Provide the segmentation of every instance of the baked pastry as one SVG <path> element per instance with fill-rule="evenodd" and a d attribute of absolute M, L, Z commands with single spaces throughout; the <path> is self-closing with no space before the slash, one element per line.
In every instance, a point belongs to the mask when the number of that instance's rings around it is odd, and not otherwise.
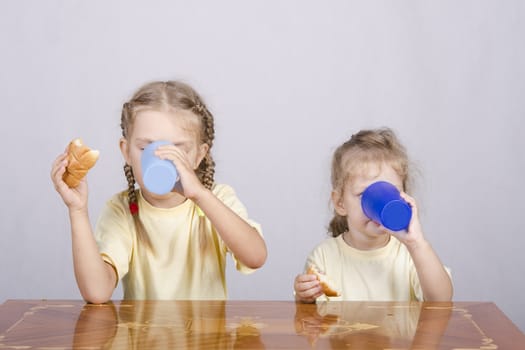
<path fill-rule="evenodd" d="M 317 278 L 319 281 L 324 294 L 329 297 L 331 297 L 340 296 L 340 292 L 334 287 L 333 286 L 333 281 L 331 281 L 329 277 L 325 275 L 320 273 L 314 266 L 310 266 L 307 271 L 307 274 L 314 274 Z"/>
<path fill-rule="evenodd" d="M 66 171 L 63 176 L 64 182 L 71 188 L 77 187 L 80 182 L 87 173 L 94 165 L 98 159 L 99 155 L 99 151 L 90 149 L 89 147 L 85 146 L 80 138 L 76 138 L 69 143 L 67 151 L 68 157 L 68 163 L 66 167 Z"/>

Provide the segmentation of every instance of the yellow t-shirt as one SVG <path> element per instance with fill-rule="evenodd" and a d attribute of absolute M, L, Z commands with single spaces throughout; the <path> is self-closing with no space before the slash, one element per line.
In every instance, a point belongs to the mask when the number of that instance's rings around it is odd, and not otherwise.
<path fill-rule="evenodd" d="M 100 253 L 105 261 L 114 267 L 123 284 L 124 299 L 149 299 L 153 300 L 188 299 L 227 299 L 227 292 L 225 276 L 226 256 L 229 250 L 208 219 L 203 220 L 206 230 L 200 230 L 201 221 L 198 212 L 198 207 L 189 199 L 176 207 L 167 209 L 153 207 L 146 201 L 138 189 L 139 216 L 144 225 L 152 244 L 154 252 L 138 244 L 134 223 L 128 207 L 127 192 L 122 192 L 112 197 L 106 204 L 97 223 L 95 234 Z M 248 219 L 248 215 L 246 209 L 236 196 L 233 189 L 226 185 L 216 185 L 211 189 L 214 195 L 257 230 L 262 235 L 260 225 Z M 250 273 L 255 271 L 241 264 L 232 254 L 237 270 L 243 273 Z"/>
<path fill-rule="evenodd" d="M 378 249 L 367 251 L 355 249 L 344 242 L 342 234 L 334 238 L 328 238 L 322 242 L 309 254 L 305 266 L 305 270 L 312 264 L 322 271 L 334 282 L 334 286 L 341 292 L 341 296 L 330 298 L 330 300 L 405 301 L 423 301 L 423 294 L 414 263 L 407 249 L 399 240 L 392 236 L 387 245 Z M 327 298 L 323 296 L 319 298 Z"/>

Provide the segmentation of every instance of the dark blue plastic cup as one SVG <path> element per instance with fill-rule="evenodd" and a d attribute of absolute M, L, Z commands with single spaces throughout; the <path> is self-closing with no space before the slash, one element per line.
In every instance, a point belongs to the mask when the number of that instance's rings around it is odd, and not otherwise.
<path fill-rule="evenodd" d="M 150 144 L 144 149 L 141 157 L 142 175 L 144 185 L 148 191 L 160 195 L 167 194 L 173 190 L 178 178 L 178 174 L 175 166 L 172 161 L 163 159 L 161 159 L 154 154 L 155 151 L 160 145 L 171 144 L 167 141 L 155 141 Z"/>
<path fill-rule="evenodd" d="M 400 193 L 395 186 L 388 182 L 382 181 L 378 181 L 368 186 L 362 194 L 361 203 L 362 208 L 365 215 L 372 220 L 377 223 L 392 231 L 399 231 L 407 229 L 412 216 L 412 210 L 410 206 L 405 200 L 401 198 Z"/>

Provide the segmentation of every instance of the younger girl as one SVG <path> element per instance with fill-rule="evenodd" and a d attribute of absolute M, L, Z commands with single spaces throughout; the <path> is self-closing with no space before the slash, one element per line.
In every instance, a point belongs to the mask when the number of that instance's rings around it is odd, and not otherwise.
<path fill-rule="evenodd" d="M 309 254 L 305 266 L 305 271 L 312 266 L 323 272 L 341 292 L 341 300 L 400 301 L 420 300 L 437 301 L 447 301 L 452 299 L 452 284 L 449 275 L 431 246 L 425 238 L 420 224 L 415 200 L 404 192 L 408 190 L 409 178 L 409 162 L 405 149 L 399 142 L 392 130 L 386 128 L 375 130 L 363 130 L 354 135 L 336 150 L 332 162 L 332 201 L 335 211 L 335 215 L 328 228 L 332 236 L 321 243 Z M 393 232 L 370 220 L 363 212 L 361 206 L 361 195 L 367 186 L 377 181 L 386 181 L 395 185 L 412 208 L 412 218 L 406 231 Z M 296 300 L 303 302 L 313 302 L 322 295 L 321 286 L 315 275 L 304 273 L 295 278 L 294 289 Z"/>
<path fill-rule="evenodd" d="M 70 188 L 61 180 L 67 165 L 67 155 L 63 152 L 53 163 L 51 175 L 55 187 L 68 208 L 71 223 L 74 271 L 81 294 L 88 302 L 101 303 L 109 300 L 118 281 L 122 279 L 125 299 L 225 299 L 227 295 L 225 279 L 226 253 L 231 251 L 237 269 L 246 274 L 263 265 L 268 255 L 259 224 L 248 219 L 247 212 L 230 186 L 214 183 L 214 165 L 210 152 L 214 138 L 214 119 L 198 94 L 189 86 L 178 81 L 149 83 L 139 89 L 123 107 L 121 119 L 122 136 L 119 146 L 126 163 L 124 169 L 128 184 L 128 190 L 115 195 L 108 201 L 103 209 L 94 233 L 88 218 L 87 181 L 83 180 L 76 188 Z M 157 147 L 156 156 L 174 162 L 180 179 L 177 187 L 169 194 L 159 195 L 149 192 L 143 185 L 141 163 L 142 150 L 155 140 L 167 140 L 172 143 Z"/>

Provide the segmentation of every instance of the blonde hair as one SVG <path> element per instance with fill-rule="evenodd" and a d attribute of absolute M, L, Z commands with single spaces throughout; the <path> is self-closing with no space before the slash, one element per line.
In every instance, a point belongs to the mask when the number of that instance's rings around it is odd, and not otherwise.
<path fill-rule="evenodd" d="M 345 185 L 355 177 L 360 175 L 370 164 L 380 164 L 385 163 L 391 166 L 401 178 L 404 192 L 410 193 L 412 182 L 410 173 L 411 167 L 405 147 L 400 142 L 391 128 L 381 128 L 379 129 L 362 130 L 351 136 L 351 138 L 336 149 L 332 158 L 331 175 L 332 190 L 342 196 Z M 334 211 L 334 216 L 329 224 L 328 230 L 334 238 L 345 232 L 348 231 L 347 219 Z"/>
<path fill-rule="evenodd" d="M 124 103 L 121 116 L 121 122 L 122 136 L 127 139 L 131 133 L 138 112 L 145 110 L 169 111 L 173 112 L 188 111 L 197 116 L 199 120 L 197 134 L 200 142 L 208 145 L 208 151 L 196 170 L 196 174 L 201 182 L 206 188 L 211 189 L 214 183 L 215 163 L 212 158 L 210 151 L 213 144 L 215 134 L 214 127 L 214 118 L 204 103 L 202 99 L 193 88 L 186 84 L 178 81 L 170 81 L 162 82 L 158 81 L 146 84 L 137 91 L 128 102 Z M 138 204 L 133 170 L 129 164 L 124 164 L 124 170 L 128 185 L 128 200 L 137 233 L 138 240 L 151 250 L 152 245 L 148 235 L 138 215 Z"/>

